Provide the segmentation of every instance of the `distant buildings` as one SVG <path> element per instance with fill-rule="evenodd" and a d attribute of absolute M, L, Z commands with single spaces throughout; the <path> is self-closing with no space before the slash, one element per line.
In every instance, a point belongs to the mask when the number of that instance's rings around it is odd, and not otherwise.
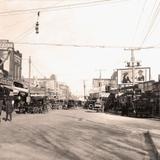
<path fill-rule="evenodd" d="M 60 83 L 58 89 L 59 92 L 58 93 L 59 99 L 69 99 L 71 97 L 71 93 L 69 88 L 70 87 L 62 83 Z"/>
<path fill-rule="evenodd" d="M 44 91 L 42 92 L 51 98 L 57 99 L 61 99 L 65 100 L 66 99 L 70 99 L 71 97 L 71 93 L 69 87 L 70 86 L 68 86 L 63 83 L 58 82 L 55 75 L 53 74 L 49 77 L 51 78 L 35 78 L 35 77 L 30 79 L 31 85 L 31 91 L 33 88 L 34 92 L 38 91 L 38 89 L 42 91 Z M 25 78 L 25 83 L 27 87 L 29 83 L 29 81 L 28 77 L 26 80 Z"/>

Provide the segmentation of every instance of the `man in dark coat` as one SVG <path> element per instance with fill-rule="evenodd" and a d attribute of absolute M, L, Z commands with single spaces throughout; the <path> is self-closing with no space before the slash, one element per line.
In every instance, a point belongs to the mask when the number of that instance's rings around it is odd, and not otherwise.
<path fill-rule="evenodd" d="M 12 113 L 14 109 L 13 102 L 13 98 L 9 97 L 6 99 L 6 119 L 4 120 L 8 121 L 6 120 L 12 121 Z M 8 118 L 9 116 L 9 120 Z"/>
<path fill-rule="evenodd" d="M 3 101 L 4 100 L 0 99 L 0 123 L 1 121 L 1 117 L 3 106 Z"/>

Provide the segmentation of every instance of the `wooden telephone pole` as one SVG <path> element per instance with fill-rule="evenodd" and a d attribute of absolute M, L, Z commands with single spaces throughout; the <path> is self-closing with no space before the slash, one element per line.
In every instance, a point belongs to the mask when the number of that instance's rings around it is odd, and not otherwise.
<path fill-rule="evenodd" d="M 30 93 L 31 83 L 31 56 L 29 56 L 29 84 L 28 88 L 29 88 L 28 96 L 30 97 Z"/>
<path fill-rule="evenodd" d="M 83 82 L 84 94 L 84 101 L 86 98 L 86 88 L 85 79 Z"/>
<path fill-rule="evenodd" d="M 125 50 L 129 51 L 127 50 L 131 51 L 131 58 L 130 62 L 131 60 L 132 74 L 132 84 L 135 85 L 135 72 L 136 62 L 134 52 L 136 50 L 140 50 L 140 48 L 126 48 L 123 50 Z"/>

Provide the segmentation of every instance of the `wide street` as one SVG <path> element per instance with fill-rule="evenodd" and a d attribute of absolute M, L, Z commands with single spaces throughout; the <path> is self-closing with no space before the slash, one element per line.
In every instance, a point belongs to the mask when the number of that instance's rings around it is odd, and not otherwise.
<path fill-rule="evenodd" d="M 148 119 L 138 119 L 102 113 L 96 113 L 91 111 L 80 109 L 73 110 L 54 110 L 44 114 L 24 114 L 14 116 L 12 122 L 2 122 L 0 126 L 0 159 L 7 160 L 143 160 L 156 159 L 154 155 L 152 147 L 146 133 L 148 130 L 152 131 L 156 131 L 156 133 L 160 133 L 160 125 L 158 120 Z"/>

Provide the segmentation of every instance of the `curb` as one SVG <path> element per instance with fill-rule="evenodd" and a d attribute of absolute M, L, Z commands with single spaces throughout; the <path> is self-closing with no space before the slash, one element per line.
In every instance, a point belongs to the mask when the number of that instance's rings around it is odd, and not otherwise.
<path fill-rule="evenodd" d="M 150 142 L 150 143 L 152 146 L 156 159 L 156 160 L 160 160 L 160 153 L 159 153 L 157 148 L 155 144 L 151 134 L 150 131 L 145 132 L 144 134 L 148 139 Z"/>

